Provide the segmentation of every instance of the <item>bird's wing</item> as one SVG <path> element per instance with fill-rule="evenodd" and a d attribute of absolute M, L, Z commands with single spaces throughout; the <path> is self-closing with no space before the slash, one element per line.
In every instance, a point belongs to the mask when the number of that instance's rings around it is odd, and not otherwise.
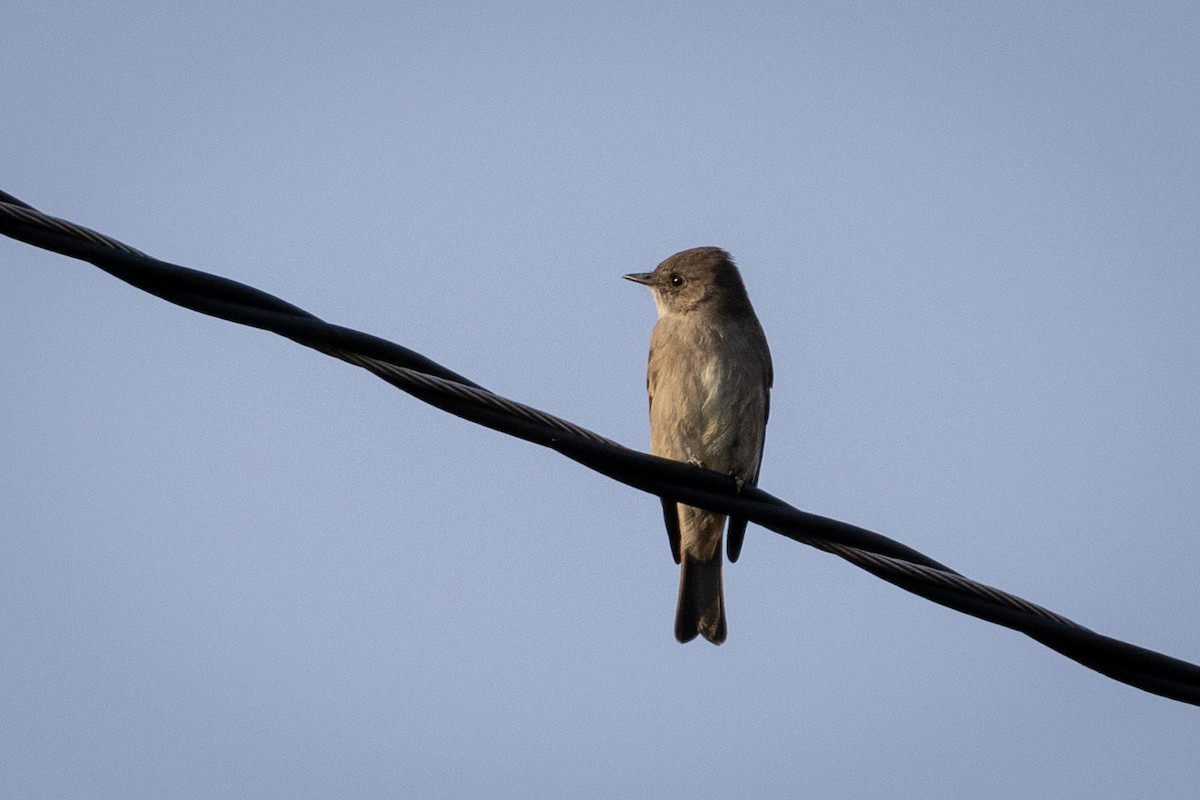
<path fill-rule="evenodd" d="M 761 466 L 763 453 L 765 446 L 765 434 L 770 411 L 770 389 L 773 384 L 773 369 L 769 359 L 766 366 L 766 390 L 764 410 L 764 418 L 758 448 L 758 460 L 751 475 L 743 477 L 743 486 L 756 486 Z M 728 524 L 726 545 L 728 558 L 731 563 L 737 561 L 740 555 L 748 522 L 745 517 L 731 517 Z"/>
<path fill-rule="evenodd" d="M 661 498 L 664 522 L 668 537 L 670 549 L 675 563 L 679 564 L 681 560 L 681 538 L 678 508 L 675 501 Z M 647 378 L 647 390 L 649 402 L 649 409 L 653 408 L 654 393 L 657 380 L 657 370 L 654 357 L 655 353 L 652 342 L 648 361 Z"/>

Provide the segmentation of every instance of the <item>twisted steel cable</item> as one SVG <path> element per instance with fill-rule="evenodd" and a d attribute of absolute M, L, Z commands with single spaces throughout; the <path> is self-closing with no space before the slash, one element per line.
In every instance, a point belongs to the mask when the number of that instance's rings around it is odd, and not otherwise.
<path fill-rule="evenodd" d="M 475 423 L 550 448 L 602 474 L 643 491 L 726 514 L 742 516 L 794 540 L 835 555 L 896 586 L 950 608 L 1023 633 L 1063 655 L 1110 678 L 1174 700 L 1200 706 L 1200 666 L 1099 634 L 1036 604 L 968 578 L 901 543 L 853 525 L 802 511 L 755 487 L 740 489 L 732 477 L 635 451 L 566 420 L 493 393 L 420 354 L 386 340 L 326 322 L 312 314 L 258 289 L 207 273 L 160 261 L 112 238 L 70 222 L 46 215 L 0 190 L 0 232 L 19 241 L 88 262 L 138 288 L 196 312 L 270 331 L 369 371 L 420 400 Z"/>

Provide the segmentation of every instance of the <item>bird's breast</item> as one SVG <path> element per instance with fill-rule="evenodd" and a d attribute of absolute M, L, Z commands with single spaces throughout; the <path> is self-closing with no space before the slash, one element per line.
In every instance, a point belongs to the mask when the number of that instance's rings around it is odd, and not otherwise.
<path fill-rule="evenodd" d="M 703 325 L 688 325 L 662 320 L 652 350 L 651 377 L 651 426 L 652 452 L 669 458 L 700 463 L 718 471 L 745 474 L 757 465 L 766 410 L 767 383 L 760 361 L 752 357 L 751 343 L 738 337 L 739 331 L 725 331 Z"/>

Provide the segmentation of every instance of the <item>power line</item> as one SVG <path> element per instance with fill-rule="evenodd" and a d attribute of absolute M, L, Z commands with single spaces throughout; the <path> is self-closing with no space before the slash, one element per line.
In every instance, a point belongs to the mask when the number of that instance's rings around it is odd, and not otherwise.
<path fill-rule="evenodd" d="M 194 311 L 269 331 L 365 369 L 424 402 L 478 424 L 550 448 L 619 482 L 669 499 L 731 515 L 743 516 L 786 537 L 838 556 L 888 582 L 947 607 L 1023 633 L 1063 655 L 1113 679 L 1174 700 L 1200 706 L 1200 666 L 1099 634 L 1040 606 L 968 578 L 901 543 L 857 526 L 802 511 L 757 488 L 739 489 L 732 477 L 633 450 L 570 422 L 493 393 L 416 352 L 377 337 L 332 324 L 261 290 L 215 275 L 160 261 L 116 240 L 70 222 L 46 215 L 0 190 L 0 232 L 19 241 L 85 261 L 142 290 Z"/>

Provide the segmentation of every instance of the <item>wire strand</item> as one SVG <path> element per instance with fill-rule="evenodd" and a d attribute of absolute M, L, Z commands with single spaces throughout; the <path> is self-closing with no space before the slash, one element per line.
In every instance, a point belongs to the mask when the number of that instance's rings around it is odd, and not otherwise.
<path fill-rule="evenodd" d="M 835 555 L 892 584 L 944 606 L 1023 633 L 1064 656 L 1113 679 L 1177 701 L 1200 706 L 1200 666 L 1099 634 L 1039 605 L 964 576 L 912 548 L 874 532 L 847 523 L 804 512 L 755 487 L 740 489 L 731 477 L 633 450 L 566 420 L 496 394 L 420 354 L 386 340 L 326 322 L 300 308 L 250 286 L 204 272 L 164 262 L 101 233 L 46 214 L 0 190 L 0 233 L 31 245 L 85 261 L 142 290 L 199 313 L 266 330 L 366 370 L 424 402 L 478 424 L 550 448 L 583 465 L 636 489 L 724 514 L 742 516 L 798 542 Z"/>

